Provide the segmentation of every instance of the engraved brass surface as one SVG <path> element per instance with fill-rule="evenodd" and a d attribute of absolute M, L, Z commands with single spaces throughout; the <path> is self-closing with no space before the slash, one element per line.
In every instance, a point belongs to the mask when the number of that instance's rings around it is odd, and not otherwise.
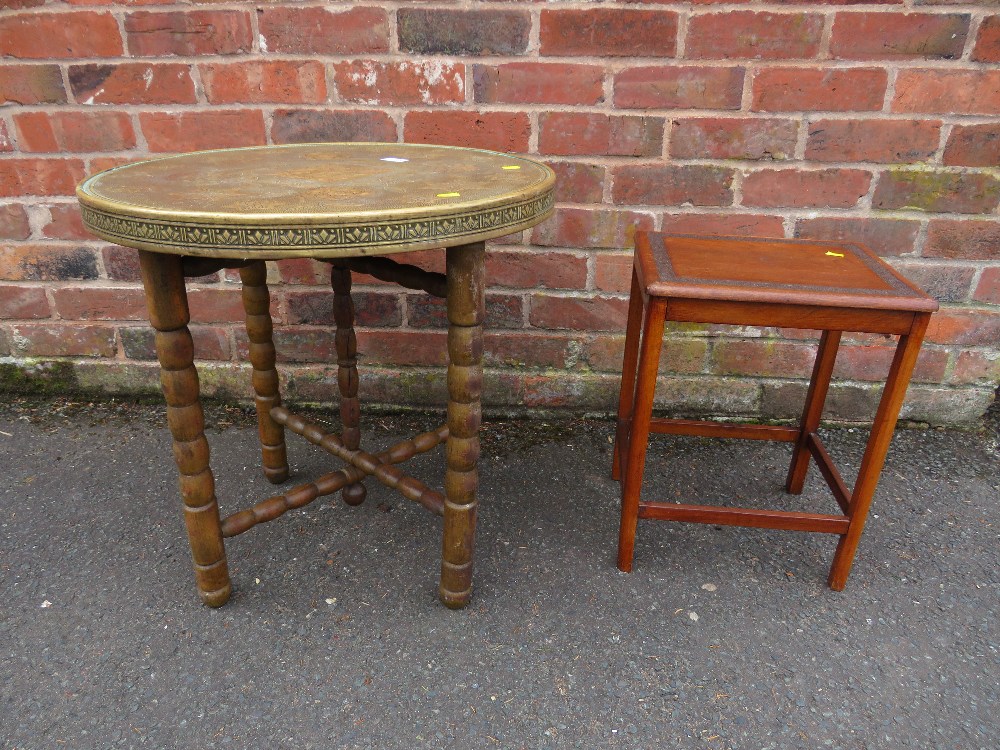
<path fill-rule="evenodd" d="M 466 148 L 389 143 L 334 143 L 259 147 L 198 152 L 116 167 L 88 178 L 76 189 L 86 227 L 97 236 L 122 245 L 158 252 L 209 257 L 271 259 L 290 257 L 331 257 L 389 253 L 471 243 L 517 232 L 539 223 L 553 211 L 555 175 L 548 167 L 520 156 Z"/>

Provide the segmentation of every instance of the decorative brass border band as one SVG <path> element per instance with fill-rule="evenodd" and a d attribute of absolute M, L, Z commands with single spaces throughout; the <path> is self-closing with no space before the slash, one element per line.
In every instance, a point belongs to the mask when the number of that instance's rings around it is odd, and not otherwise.
<path fill-rule="evenodd" d="M 280 256 L 307 255 L 320 251 L 356 251 L 361 254 L 451 245 L 495 237 L 532 226 L 550 214 L 554 205 L 554 189 L 543 194 L 503 206 L 428 217 L 346 224 L 340 223 L 301 225 L 227 225 L 161 220 L 103 211 L 83 204 L 81 208 L 84 223 L 89 230 L 103 238 L 122 245 L 162 249 L 177 248 L 180 254 L 205 254 L 218 257 L 233 251 L 257 251 L 262 258 L 269 251 L 276 251 Z"/>

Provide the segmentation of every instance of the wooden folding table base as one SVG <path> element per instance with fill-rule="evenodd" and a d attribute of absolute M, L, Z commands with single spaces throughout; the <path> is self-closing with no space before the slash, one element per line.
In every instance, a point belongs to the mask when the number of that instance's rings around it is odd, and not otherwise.
<path fill-rule="evenodd" d="M 621 482 L 622 504 L 617 567 L 631 571 L 638 518 L 829 533 L 840 537 L 828 581 L 835 591 L 845 587 L 921 342 L 936 302 L 902 278 L 870 251 L 857 245 L 730 238 L 701 238 L 642 232 L 637 236 L 612 475 Z M 822 332 L 802 417 L 797 427 L 751 425 L 651 417 L 664 325 L 673 321 L 815 329 Z M 657 502 L 640 499 L 649 433 L 780 441 L 794 444 L 785 488 L 794 495 L 802 492 L 810 457 L 815 461 L 842 511 L 839 515 Z M 849 491 L 817 433 L 842 331 L 894 334 L 899 338 L 854 487 Z"/>
<path fill-rule="evenodd" d="M 477 502 L 482 346 L 484 242 L 449 247 L 446 251 L 446 274 L 434 273 L 385 258 L 339 258 L 331 262 L 342 430 L 339 436 L 306 419 L 289 412 L 281 403 L 264 262 L 200 259 L 140 251 L 140 264 L 162 372 L 161 378 L 180 476 L 181 492 L 199 591 L 205 604 L 221 607 L 232 593 L 223 541 L 339 490 L 346 504 L 357 505 L 367 496 L 362 480 L 369 475 L 444 519 L 442 566 L 439 593 L 442 603 L 454 608 L 465 606 L 471 596 L 474 536 Z M 284 437 L 285 427 L 345 462 L 347 466 L 220 519 L 215 494 L 190 332 L 185 276 L 199 276 L 226 268 L 240 268 L 264 474 L 271 483 L 284 483 L 289 474 Z M 352 270 L 447 299 L 449 368 L 447 424 L 372 455 L 360 448 L 357 360 L 350 287 Z M 432 489 L 395 466 L 446 442 L 445 494 Z"/>

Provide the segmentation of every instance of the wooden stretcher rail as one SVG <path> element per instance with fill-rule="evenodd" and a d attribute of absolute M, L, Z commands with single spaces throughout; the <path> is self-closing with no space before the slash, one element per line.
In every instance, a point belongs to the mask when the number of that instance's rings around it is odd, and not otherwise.
<path fill-rule="evenodd" d="M 799 430 L 791 427 L 739 424 L 731 424 L 708 421 L 677 419 L 653 418 L 650 422 L 650 432 L 662 434 L 672 434 L 719 438 L 765 440 L 784 442 L 793 442 L 798 438 Z"/>
<path fill-rule="evenodd" d="M 249 508 L 239 511 L 224 518 L 221 523 L 222 537 L 227 538 L 242 534 L 260 523 L 274 520 L 289 510 L 302 507 L 312 502 L 319 497 L 337 492 L 343 487 L 364 477 L 364 473 L 352 466 L 322 476 L 313 481 L 298 486 L 281 495 L 273 496 L 262 501 Z"/>
<path fill-rule="evenodd" d="M 423 483 L 391 465 L 407 460 L 415 455 L 429 451 L 448 439 L 449 429 L 445 424 L 433 431 L 422 433 L 413 438 L 399 443 L 376 456 L 360 450 L 351 450 L 345 447 L 343 441 L 336 435 L 328 432 L 315 423 L 293 414 L 283 407 L 276 407 L 271 410 L 272 419 L 309 441 L 357 468 L 362 474 L 355 482 L 367 475 L 371 475 L 387 486 L 400 492 L 403 496 L 420 504 L 429 510 L 439 515 L 443 514 L 445 498 L 443 494 L 428 487 Z"/>
<path fill-rule="evenodd" d="M 835 465 L 825 446 L 816 433 L 810 433 L 807 437 L 806 445 L 828 485 L 838 504 L 844 513 L 849 513 L 850 499 L 851 493 L 849 492 L 843 479 Z"/>
<path fill-rule="evenodd" d="M 420 290 L 437 297 L 445 298 L 447 294 L 446 275 L 440 273 L 430 272 L 413 265 L 400 263 L 387 258 L 373 257 L 357 257 L 353 258 L 322 259 L 337 266 L 349 269 L 353 272 L 367 274 L 384 281 L 389 281 L 410 289 Z"/>
<path fill-rule="evenodd" d="M 845 534 L 849 525 L 849 518 L 842 516 L 758 509 L 732 508 L 717 506 L 687 505 L 657 502 L 639 502 L 639 518 L 773 529 Z"/>

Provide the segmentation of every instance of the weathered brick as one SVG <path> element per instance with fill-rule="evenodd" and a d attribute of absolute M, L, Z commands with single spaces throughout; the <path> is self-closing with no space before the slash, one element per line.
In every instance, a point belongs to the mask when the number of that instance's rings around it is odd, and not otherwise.
<path fill-rule="evenodd" d="M 603 101 L 603 86 L 604 70 L 601 66 L 563 63 L 514 62 L 497 65 L 473 65 L 473 84 L 475 101 L 481 103 L 541 103 L 579 105 L 597 104 Z"/>
<path fill-rule="evenodd" d="M 356 141 L 395 142 L 397 138 L 396 124 L 385 112 L 373 110 L 297 110 L 278 110 L 274 112 L 271 133 L 273 142 L 279 144 L 311 142 L 351 142 Z"/>
<path fill-rule="evenodd" d="M 0 239 L 24 240 L 30 236 L 31 230 L 27 213 L 23 205 L 17 204 L 0 204 Z"/>
<path fill-rule="evenodd" d="M 141 281 L 137 251 L 133 249 L 115 245 L 110 245 L 101 249 L 101 254 L 108 279 L 115 281 L 129 281 L 134 282 Z"/>
<path fill-rule="evenodd" d="M 555 172 L 557 180 L 556 187 L 556 202 L 591 203 L 601 203 L 606 172 L 605 167 L 601 165 L 576 162 L 554 162 L 550 161 L 546 164 Z"/>
<path fill-rule="evenodd" d="M 56 104 L 65 103 L 67 99 L 60 70 L 57 65 L 47 64 L 28 65 L 6 64 L 0 67 L 0 104 L 19 104 L 23 105 L 42 104 Z"/>
<path fill-rule="evenodd" d="M 705 206 L 731 205 L 733 196 L 731 187 L 734 175 L 734 170 L 722 167 L 694 165 L 625 165 L 614 168 L 613 200 L 619 204 L 644 205 L 678 205 L 687 204 Z"/>
<path fill-rule="evenodd" d="M 793 169 L 778 170 L 760 170 L 746 175 L 743 184 L 743 204 L 747 206 L 773 207 L 848 208 L 856 206 L 861 198 L 867 194 L 872 178 L 872 174 L 864 170 L 842 169 L 798 170 Z"/>
<path fill-rule="evenodd" d="M 631 278 L 633 266 L 633 253 L 613 253 L 603 252 L 595 255 L 595 288 L 601 291 L 624 293 L 630 292 L 631 286 Z"/>
<path fill-rule="evenodd" d="M 684 65 L 680 66 L 648 66 L 627 68 L 616 74 L 614 82 L 614 104 L 619 108 L 692 109 L 740 109 L 745 72 L 743 67 L 708 67 Z"/>
<path fill-rule="evenodd" d="M 848 345 L 839 347 L 833 375 L 837 378 L 861 381 L 884 382 L 890 368 L 896 348 L 895 346 L 860 346 Z M 941 382 L 946 370 L 949 357 L 947 351 L 930 347 L 922 347 L 912 375 L 913 382 Z"/>
<path fill-rule="evenodd" d="M 404 122 L 404 141 L 415 143 L 432 143 L 490 149 L 505 152 L 523 153 L 527 151 L 531 124 L 524 113 L 504 112 L 435 111 L 411 111 L 406 114 Z"/>
<path fill-rule="evenodd" d="M 262 51 L 273 53 L 344 55 L 385 52 L 389 51 L 389 21 L 385 9 L 372 7 L 358 7 L 344 10 L 322 7 L 289 7 L 279 6 L 258 8 L 258 16 Z"/>
<path fill-rule="evenodd" d="M 290 258 L 277 261 L 276 263 L 281 281 L 285 284 L 304 284 L 308 285 L 329 283 L 330 275 L 330 265 L 308 258 Z"/>
<path fill-rule="evenodd" d="M 84 165 L 81 159 L 45 158 L 14 158 L 0 160 L 0 197 L 30 195 L 42 196 L 63 195 L 73 195 L 76 185 L 84 178 Z"/>
<path fill-rule="evenodd" d="M 402 321 L 402 307 L 399 295 L 394 293 L 368 292 L 354 290 L 351 295 L 354 306 L 356 324 L 360 326 L 399 326 Z M 288 323 L 294 325 L 334 325 L 332 291 L 290 291 L 285 293 Z"/>
<path fill-rule="evenodd" d="M 548 329 L 559 329 L 613 331 L 624 330 L 628 303 L 625 299 L 614 297 L 600 297 L 554 296 L 542 294 L 530 295 L 529 320 L 531 326 Z"/>
<path fill-rule="evenodd" d="M 670 11 L 620 8 L 542 10 L 540 21 L 540 51 L 542 55 L 653 57 L 674 57 L 677 48 L 678 14 Z"/>
<path fill-rule="evenodd" d="M 810 373 L 815 356 L 814 348 L 807 344 L 779 341 L 771 339 L 749 339 L 745 340 L 719 340 L 713 343 L 710 361 L 710 371 L 715 374 L 726 375 L 746 375 L 772 377 L 806 377 Z"/>
<path fill-rule="evenodd" d="M 199 71 L 208 101 L 213 104 L 270 102 L 289 103 L 318 103 L 326 100 L 325 70 L 322 63 L 311 61 L 284 61 L 255 60 L 236 63 L 222 63 L 199 65 Z"/>
<path fill-rule="evenodd" d="M 958 353 L 953 370 L 948 381 L 953 384 L 965 384 L 980 383 L 993 387 L 1000 381 L 1000 353 L 980 350 L 966 350 Z"/>
<path fill-rule="evenodd" d="M 231 357 L 231 348 L 227 331 L 222 328 L 207 326 L 193 325 L 188 328 L 192 336 L 196 360 L 228 361 Z M 119 327 L 119 335 L 125 355 L 129 359 L 144 361 L 156 360 L 155 337 L 153 329 L 148 326 Z"/>
<path fill-rule="evenodd" d="M 249 13 L 241 10 L 186 10 L 163 12 L 138 11 L 129 13 L 125 16 L 124 26 L 130 54 L 134 56 L 153 57 L 172 55 L 191 55 L 236 54 L 250 52 L 252 45 L 252 37 Z"/>
<path fill-rule="evenodd" d="M 943 157 L 944 164 L 953 166 L 996 167 L 1000 162 L 1000 124 L 996 123 L 970 125 L 954 125 L 947 142 Z"/>
<path fill-rule="evenodd" d="M 780 238 L 784 237 L 783 218 L 779 216 L 735 213 L 728 212 L 723 214 L 664 214 L 662 231 L 683 234 L 702 234 L 750 237 L 763 237 Z"/>
<path fill-rule="evenodd" d="M 662 374 L 674 373 L 695 374 L 703 371 L 708 350 L 708 342 L 703 339 L 666 337 L 662 344 L 658 370 Z M 597 334 L 587 338 L 583 346 L 582 358 L 592 370 L 616 373 L 620 373 L 623 365 L 624 343 L 624 336 Z"/>
<path fill-rule="evenodd" d="M 211 110 L 198 112 L 144 112 L 139 115 L 140 125 L 151 152 L 179 152 L 206 149 L 261 145 L 266 142 L 263 117 L 261 111 L 247 110 Z"/>
<path fill-rule="evenodd" d="M 12 141 L 8 132 L 6 122 L 4 121 L 0 121 L 0 153 L 5 152 L 12 152 L 14 148 Z"/>
<path fill-rule="evenodd" d="M 664 119 L 657 117 L 627 116 L 611 116 L 594 113 L 547 112 L 539 115 L 539 152 L 547 154 L 573 155 L 646 156 L 659 156 L 662 151 Z"/>
<path fill-rule="evenodd" d="M 1000 260 L 1000 221 L 985 219 L 958 220 L 934 218 L 930 221 L 923 255 L 927 257 L 939 257 L 960 260 Z"/>
<path fill-rule="evenodd" d="M 446 332 L 437 330 L 401 331 L 379 329 L 359 330 L 357 334 L 359 358 L 363 364 L 393 364 L 423 366 L 440 366 L 447 363 L 447 353 Z"/>
<path fill-rule="evenodd" d="M 973 299 L 977 301 L 1000 305 L 1000 267 L 991 267 L 983 270 L 982 275 L 973 295 Z"/>
<path fill-rule="evenodd" d="M 146 316 L 146 305 L 143 290 L 134 287 L 118 288 L 84 286 L 53 289 L 53 297 L 56 311 L 60 317 L 67 320 L 144 320 Z"/>
<path fill-rule="evenodd" d="M 813 58 L 818 54 L 823 27 L 823 15 L 807 13 L 781 13 L 735 11 L 724 13 L 713 13 L 693 16 L 689 19 L 685 52 L 687 57 L 694 59 L 774 59 Z"/>
<path fill-rule="evenodd" d="M 42 226 L 41 236 L 50 239 L 64 239 L 69 240 L 92 239 L 94 238 L 84 227 L 79 206 L 75 203 L 71 204 L 60 203 L 43 206 L 49 215 Z"/>
<path fill-rule="evenodd" d="M 484 336 L 484 365 L 514 368 L 520 370 L 527 368 L 565 368 L 573 356 L 573 350 L 576 340 L 570 336 L 544 334 L 528 331 L 505 331 L 498 333 L 491 333 L 488 329 Z"/>
<path fill-rule="evenodd" d="M 654 227 L 652 215 L 637 212 L 606 209 L 558 208 L 550 219 L 535 227 L 530 238 L 533 244 L 545 246 L 559 246 L 577 248 L 621 248 L 634 246 L 635 230 L 650 230 Z"/>
<path fill-rule="evenodd" d="M 517 295 L 487 292 L 485 299 L 485 325 L 491 329 L 517 329 L 523 327 L 523 298 Z M 445 300 L 424 294 L 407 294 L 406 298 L 407 318 L 408 324 L 414 328 L 444 328 L 448 325 Z"/>
<path fill-rule="evenodd" d="M 528 47 L 531 19 L 527 10 L 474 10 L 401 8 L 397 14 L 400 49 L 411 53 L 457 55 L 522 55 Z"/>
<path fill-rule="evenodd" d="M 872 208 L 885 209 L 899 209 L 903 208 L 937 212 L 972 213 L 992 213 L 1000 203 L 1000 179 L 986 173 L 960 173 L 923 170 L 892 169 L 881 174 L 873 197 Z"/>
<path fill-rule="evenodd" d="M 971 56 L 973 60 L 980 62 L 996 63 L 1000 61 L 1000 15 L 992 15 L 984 18 L 980 26 L 975 46 Z"/>
<path fill-rule="evenodd" d="M 686 118 L 675 121 L 671 132 L 670 153 L 673 158 L 702 158 L 772 160 L 787 159 L 793 157 L 798 134 L 798 124 L 795 120 L 781 119 L 704 118 Z"/>
<path fill-rule="evenodd" d="M 835 17 L 830 45 L 831 55 L 836 58 L 857 60 L 930 58 L 955 59 L 961 56 L 970 24 L 970 15 L 963 14 L 887 13 L 841 12 Z"/>
<path fill-rule="evenodd" d="M 95 255 L 88 248 L 64 245 L 26 244 L 0 245 L 0 279 L 11 280 L 58 281 L 73 279 L 96 279 L 98 274 Z"/>
<path fill-rule="evenodd" d="M 795 228 L 795 239 L 812 239 L 860 243 L 881 256 L 894 256 L 913 251 L 919 228 L 919 221 L 872 218 L 845 218 L 823 217 L 797 220 Z"/>
<path fill-rule="evenodd" d="M 22 324 L 10 326 L 10 339 L 12 354 L 26 356 L 58 356 L 113 357 L 116 351 L 114 328 L 109 326 L 64 324 L 60 323 L 47 323 L 45 324 Z"/>
<path fill-rule="evenodd" d="M 188 298 L 191 320 L 198 323 L 208 323 L 245 322 L 245 315 L 240 288 L 195 288 L 188 290 Z M 277 297 L 272 300 L 272 314 L 276 313 Z"/>
<path fill-rule="evenodd" d="M 102 110 L 88 111 L 32 112 L 15 115 L 14 120 L 18 135 L 19 146 L 23 152 L 79 152 L 127 150 L 136 146 L 136 140 L 130 117 L 125 113 Z"/>
<path fill-rule="evenodd" d="M 877 111 L 882 109 L 888 78 L 887 70 L 881 68 L 826 69 L 778 67 L 759 70 L 754 76 L 752 83 L 752 110 L 761 111 Z"/>
<path fill-rule="evenodd" d="M 969 297 L 975 269 L 968 266 L 944 265 L 939 262 L 911 261 L 895 259 L 892 264 L 901 274 L 940 302 L 952 303 L 965 301 Z"/>
<path fill-rule="evenodd" d="M 50 317 L 49 305 L 44 288 L 37 286 L 7 285 L 0 286 L 0 319 L 37 319 Z"/>
<path fill-rule="evenodd" d="M 898 73 L 894 99 L 892 103 L 892 111 L 910 113 L 988 114 L 1000 114 L 1000 70 L 901 69 Z"/>
<path fill-rule="evenodd" d="M 821 161 L 845 161 L 891 163 L 926 161 L 935 153 L 938 146 L 941 123 L 937 121 L 907 120 L 818 120 L 809 122 L 806 159 Z"/>
<path fill-rule="evenodd" d="M 70 65 L 69 70 L 69 82 L 74 97 L 80 104 L 192 104 L 197 102 L 189 65 L 172 63 L 124 63 L 120 64 L 92 64 Z"/>
<path fill-rule="evenodd" d="M 515 250 L 507 251 L 493 250 L 486 255 L 486 278 L 491 286 L 510 287 L 522 289 L 541 288 L 582 289 L 586 283 L 587 271 L 586 258 L 568 253 L 527 251 Z"/>
<path fill-rule="evenodd" d="M 123 51 L 121 36 L 116 19 L 108 12 L 81 11 L 64 13 L 31 12 L 0 17 L 0 48 L 5 56 L 26 59 L 107 57 L 121 55 Z"/>
<path fill-rule="evenodd" d="M 465 99 L 465 64 L 439 61 L 411 61 L 385 62 L 368 60 L 337 63 L 334 68 L 337 89 L 342 100 L 365 104 L 390 104 L 397 105 L 462 103 Z"/>
<path fill-rule="evenodd" d="M 926 334 L 926 340 L 931 343 L 953 346 L 987 346 L 994 347 L 1000 339 L 1000 312 L 986 311 L 943 309 L 932 316 Z"/>

